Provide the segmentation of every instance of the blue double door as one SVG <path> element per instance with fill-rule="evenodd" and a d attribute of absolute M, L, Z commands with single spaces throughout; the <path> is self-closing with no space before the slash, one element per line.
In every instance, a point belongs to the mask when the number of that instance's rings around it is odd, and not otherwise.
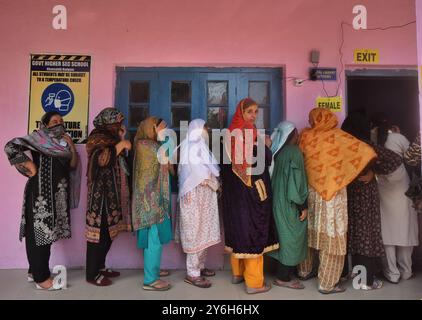
<path fill-rule="evenodd" d="M 226 128 L 229 124 L 239 101 L 246 97 L 252 97 L 259 105 L 259 114 L 256 127 L 272 130 L 282 118 L 282 85 L 281 76 L 283 71 L 279 68 L 129 68 L 117 67 L 116 107 L 124 113 L 126 124 L 130 132 L 134 134 L 140 122 L 148 116 L 156 116 L 165 120 L 171 128 L 179 129 L 181 121 L 188 121 L 198 118 L 205 119 L 211 128 Z"/>

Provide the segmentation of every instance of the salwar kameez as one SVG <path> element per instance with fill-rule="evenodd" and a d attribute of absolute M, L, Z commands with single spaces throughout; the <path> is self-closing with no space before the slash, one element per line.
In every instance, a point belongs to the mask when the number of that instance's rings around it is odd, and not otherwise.
<path fill-rule="evenodd" d="M 165 245 L 172 240 L 171 223 L 170 219 L 167 216 L 162 223 L 155 224 L 148 228 L 144 228 L 137 231 L 137 240 L 138 248 L 143 249 L 144 261 L 144 285 L 150 285 L 159 279 L 162 252 L 164 243 Z"/>
<path fill-rule="evenodd" d="M 121 127 L 123 116 L 120 112 L 113 108 L 107 108 L 100 112 L 94 120 L 95 129 L 90 133 L 86 146 L 88 157 L 88 190 L 87 195 L 88 201 L 87 205 L 85 235 L 87 240 L 86 263 L 86 280 L 90 282 L 98 280 L 105 265 L 106 257 L 114 240 L 120 232 L 132 231 L 130 209 L 130 203 L 128 179 L 129 173 L 125 159 L 121 154 L 117 154 L 116 146 L 121 140 L 118 131 Z"/>
<path fill-rule="evenodd" d="M 180 145 L 180 161 L 178 169 L 179 185 L 179 193 L 178 197 L 180 209 L 176 225 L 176 238 L 181 242 L 183 250 L 186 254 L 186 263 L 188 279 L 200 279 L 201 271 L 205 269 L 205 261 L 208 248 L 221 242 L 219 216 L 217 193 L 220 184 L 217 178 L 220 170 L 216 160 L 205 141 L 203 135 L 204 133 L 205 121 L 201 119 L 196 119 L 190 122 L 187 136 Z"/>
<path fill-rule="evenodd" d="M 356 179 L 347 187 L 348 205 L 348 252 L 352 257 L 352 266 L 363 265 L 367 271 L 367 285 L 372 286 L 374 282 L 378 264 L 385 255 L 385 251 L 382 238 L 381 225 L 380 198 L 376 178 L 368 183 L 364 183 Z M 368 142 L 376 152 L 378 157 L 376 162 L 368 167 L 362 174 L 366 174 L 367 170 L 371 170 L 379 176 L 383 175 L 390 174 L 400 166 L 402 162 L 401 158 L 396 154 L 390 150 L 375 145 Z M 349 272 L 346 259 L 344 276 L 346 276 L 345 272 Z"/>
<path fill-rule="evenodd" d="M 208 185 L 200 185 L 186 194 L 179 200 L 180 204 L 180 215 L 178 224 L 180 235 L 180 239 L 183 250 L 187 255 L 187 271 L 189 277 L 199 277 L 201 272 L 205 267 L 205 260 L 208 248 L 221 242 L 219 217 L 217 197 L 216 191 L 219 184 L 215 177 L 207 183 L 212 184 L 215 191 Z"/>
<path fill-rule="evenodd" d="M 309 115 L 311 127 L 304 130 L 301 135 L 300 146 L 304 154 L 306 170 L 309 184 L 308 211 L 308 245 L 310 249 L 307 260 L 299 266 L 299 276 L 306 277 L 311 271 L 315 251 L 319 251 L 320 264 L 318 272 L 319 284 L 319 290 L 324 293 L 345 291 L 338 285 L 343 269 L 347 246 L 348 215 L 347 186 L 356 179 L 359 175 L 376 156 L 374 150 L 369 146 L 341 129 L 337 128 L 338 120 L 334 113 L 327 109 L 321 108 L 314 108 Z"/>
<path fill-rule="evenodd" d="M 29 214 L 28 210 L 26 210 L 25 215 L 26 222 L 25 227 L 25 241 L 26 253 L 29 265 L 28 274 L 32 274 L 33 278 L 36 283 L 41 283 L 47 280 L 51 275 L 49 267 L 49 262 L 51 251 L 51 244 L 38 245 L 36 244 L 34 227 L 33 214 Z"/>
<path fill-rule="evenodd" d="M 132 214 L 133 227 L 137 234 L 137 240 L 138 248 L 143 249 L 144 261 L 144 286 L 153 285 L 159 278 L 162 250 L 162 246 L 172 240 L 172 226 L 170 218 L 171 203 L 170 194 L 171 196 L 169 170 L 167 166 L 160 163 L 157 155 L 161 146 L 156 140 L 156 133 L 154 133 L 154 127 L 158 125 L 158 119 L 154 117 L 149 117 L 140 124 L 134 144 L 135 152 L 133 171 Z"/>
<path fill-rule="evenodd" d="M 418 233 L 418 217 L 411 200 L 405 194 L 408 189 L 410 180 L 404 165 L 400 165 L 397 170 L 390 174 L 378 177 L 378 185 L 380 197 L 381 222 L 383 242 L 385 247 L 386 257 L 383 262 L 384 266 L 384 274 L 387 279 L 393 282 L 398 282 L 400 278 L 407 279 L 411 277 L 412 273 L 412 256 L 413 248 L 419 244 Z M 409 147 L 409 142 L 403 135 L 396 133 L 389 133 L 385 147 L 393 151 L 402 157 Z"/>
<path fill-rule="evenodd" d="M 253 100 L 243 99 L 238 106 L 229 129 L 232 134 L 237 135 L 235 139 L 227 140 L 225 147 L 226 152 L 231 151 L 231 164 L 222 165 L 222 202 L 225 239 L 225 251 L 231 254 L 232 270 L 234 277 L 244 276 L 247 288 L 269 290 L 268 286 L 264 286 L 263 265 L 263 255 L 279 248 L 273 213 L 271 184 L 269 171 L 272 161 L 272 151 L 265 145 L 265 153 L 260 161 L 264 161 L 264 171 L 260 174 L 250 174 L 248 170 L 252 168 L 250 155 L 257 154 L 258 147 L 253 143 L 264 143 L 257 134 L 257 130 L 253 123 L 245 121 L 243 113 L 250 107 L 257 106 Z M 235 140 L 244 141 L 246 130 L 253 135 L 254 142 L 238 144 Z M 239 161 L 239 154 L 243 156 L 243 162 Z"/>
<path fill-rule="evenodd" d="M 308 241 L 309 251 L 307 259 L 299 265 L 299 275 L 304 278 L 311 273 L 315 251 L 319 251 L 319 258 L 320 262 L 318 274 L 320 289 L 329 291 L 335 287 L 340 279 L 343 269 L 346 252 L 347 234 L 347 195 L 346 188 L 341 189 L 332 200 L 328 201 L 323 200 L 319 194 L 311 186 L 309 187 L 308 214 Z"/>
<path fill-rule="evenodd" d="M 195 253 L 188 253 L 186 254 L 186 258 L 187 274 L 189 277 L 196 278 L 201 276 L 201 270 L 205 269 L 205 265 L 207 254 L 208 249 L 203 249 L 202 251 Z"/>
<path fill-rule="evenodd" d="M 50 276 L 49 262 L 51 247 L 53 243 L 61 239 L 69 239 L 71 236 L 69 190 L 70 183 L 69 173 L 70 169 L 68 165 L 70 163 L 65 159 L 62 160 L 31 151 L 32 157 L 34 163 L 38 169 L 36 175 L 29 179 L 25 188 L 19 239 L 25 238 L 26 250 L 29 266 L 28 273 L 32 274 L 33 278 L 36 283 L 41 283 L 47 280 Z M 15 149 L 13 145 L 6 147 L 10 150 Z M 20 153 L 16 151 L 15 157 Z M 11 152 L 8 156 L 12 156 Z"/>
<path fill-rule="evenodd" d="M 262 255 L 254 258 L 249 258 L 239 259 L 234 256 L 236 255 L 231 255 L 231 262 L 232 272 L 235 277 L 243 277 L 248 288 L 262 288 L 264 285 L 264 259 Z"/>
<path fill-rule="evenodd" d="M 100 270 L 106 269 L 106 257 L 111 247 L 113 241 L 112 240 L 109 233 L 107 221 L 107 215 L 103 212 L 101 216 L 100 237 L 98 242 L 87 242 L 86 265 L 86 280 L 90 281 L 94 281 L 98 275 Z"/>

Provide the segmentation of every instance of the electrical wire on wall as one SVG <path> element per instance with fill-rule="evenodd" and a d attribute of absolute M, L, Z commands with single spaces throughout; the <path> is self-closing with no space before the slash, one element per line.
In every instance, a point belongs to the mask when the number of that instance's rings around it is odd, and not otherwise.
<path fill-rule="evenodd" d="M 339 74 L 339 80 L 335 96 L 338 96 L 339 92 L 342 82 L 342 75 L 344 72 L 344 64 L 343 59 L 344 55 L 343 50 L 345 40 L 344 35 L 344 26 L 348 26 L 352 28 L 353 28 L 353 25 L 349 23 L 343 21 L 341 24 L 341 41 L 339 49 L 340 61 L 340 66 L 341 66 Z M 416 23 L 416 21 L 410 21 L 410 22 L 400 25 L 393 25 L 385 27 L 379 27 L 373 28 L 361 29 L 361 31 L 387 31 L 387 30 L 403 28 Z M 324 90 L 326 93 L 325 89 L 325 87 Z M 324 83 L 323 86 L 324 87 Z"/>
<path fill-rule="evenodd" d="M 344 54 L 343 50 L 345 41 L 344 32 L 344 26 L 347 26 L 353 28 L 352 24 L 342 21 L 340 26 L 341 28 L 341 38 L 339 50 L 340 64 L 340 71 L 338 75 L 339 77 L 337 88 L 334 96 L 338 96 L 342 83 L 342 77 L 345 68 L 343 58 L 344 58 Z M 387 30 L 403 28 L 416 23 L 416 21 L 411 21 L 401 25 L 393 25 L 385 27 L 379 27 L 363 29 L 360 29 L 360 31 L 387 31 Z M 334 97 L 329 95 L 326 89 L 324 80 L 321 80 L 322 84 L 322 88 L 324 92 L 326 97 Z M 282 79 L 283 80 L 298 80 L 300 77 L 294 77 L 290 76 Z M 315 69 L 319 66 L 319 63 L 314 63 L 313 65 Z M 312 79 L 306 78 L 308 79 L 303 79 L 302 83 Z"/>

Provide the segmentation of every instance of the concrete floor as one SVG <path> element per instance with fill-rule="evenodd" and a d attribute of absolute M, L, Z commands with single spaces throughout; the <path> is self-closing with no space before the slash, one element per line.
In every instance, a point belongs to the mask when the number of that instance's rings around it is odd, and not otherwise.
<path fill-rule="evenodd" d="M 345 293 L 327 296 L 318 293 L 316 278 L 305 282 L 306 289 L 298 291 L 284 288 L 274 287 L 268 293 L 250 296 L 244 292 L 244 284 L 234 285 L 230 284 L 231 275 L 230 271 L 218 271 L 216 277 L 212 278 L 213 286 L 208 289 L 197 288 L 184 283 L 185 271 L 172 271 L 172 275 L 168 279 L 174 287 L 168 292 L 147 292 L 142 289 L 141 282 L 143 275 L 141 270 L 121 270 L 122 276 L 116 279 L 113 286 L 102 288 L 87 284 L 84 277 L 84 270 L 68 270 L 68 289 L 60 291 L 52 292 L 35 290 L 34 284 L 26 283 L 26 270 L 0 270 L 0 280 L 1 286 L 0 299 L 18 299 L 22 300 L 31 299 L 50 299 L 65 300 L 78 299 L 117 300 L 121 299 L 128 300 L 188 300 L 192 299 L 199 300 L 296 300 L 316 300 L 339 299 L 364 300 L 368 299 L 381 300 L 422 300 L 422 274 L 410 280 L 402 281 L 396 285 L 385 282 L 382 289 L 367 292 L 353 289 L 351 281 L 346 284 L 347 289 Z M 272 281 L 272 277 L 268 276 L 267 281 Z"/>

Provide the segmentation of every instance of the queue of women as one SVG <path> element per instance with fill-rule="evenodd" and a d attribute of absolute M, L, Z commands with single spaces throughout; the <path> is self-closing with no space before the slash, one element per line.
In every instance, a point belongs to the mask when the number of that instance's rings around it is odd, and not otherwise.
<path fill-rule="evenodd" d="M 370 122 L 360 113 L 350 114 L 339 129 L 336 115 L 326 109 L 314 108 L 309 115 L 309 127 L 299 134 L 294 124 L 286 121 L 279 124 L 270 138 L 260 133 L 255 126 L 259 107 L 250 97 L 240 101 L 228 130 L 251 134 L 252 139 L 241 139 L 241 144 L 229 138 L 224 144 L 223 150 L 231 161 L 220 165 L 207 144 L 209 130 L 204 120 L 197 119 L 190 122 L 187 136 L 176 149 L 180 155 L 178 166 L 172 164 L 170 152 L 162 152 L 163 133 L 168 125 L 161 119 L 151 116 L 140 123 L 133 144 L 127 140 L 123 114 L 113 107 L 102 110 L 93 121 L 95 129 L 90 133 L 86 146 L 88 158 L 87 181 L 88 185 L 86 223 L 86 281 L 95 286 L 108 286 L 120 273 L 106 267 L 106 257 L 114 240 L 120 232 L 136 232 L 138 249 L 143 250 L 144 266 L 143 290 L 164 291 L 171 289 L 171 283 L 162 279 L 171 273 L 160 268 L 163 246 L 176 238 L 186 254 L 186 283 L 201 288 L 209 288 L 215 271 L 205 268 L 208 248 L 222 242 L 220 230 L 224 229 L 225 250 L 230 254 L 233 286 L 244 283 L 247 294 L 263 293 L 271 290 L 271 284 L 264 280 L 264 255 L 276 261 L 277 273 L 272 285 L 299 290 L 304 288 L 304 281 L 317 276 L 319 293 L 327 294 L 345 292 L 344 282 L 356 276 L 354 266 L 364 266 L 368 277 L 361 287 L 365 290 L 380 289 L 384 283 L 377 277 L 381 272 L 386 280 L 394 283 L 412 278 L 412 250 L 418 243 L 417 214 L 410 199 L 405 195 L 409 185 L 409 177 L 403 162 L 420 165 L 420 152 L 409 153 L 410 142 L 382 118 Z M 72 140 L 66 133 L 62 117 L 56 111 L 43 115 L 40 129 L 27 136 L 13 139 L 6 144 L 5 150 L 10 162 L 22 174 L 29 178 L 25 188 L 20 234 L 20 240 L 25 239 L 29 267 L 28 280 L 41 290 L 58 290 L 49 270 L 50 247 L 56 240 L 71 238 L 70 209 L 78 207 L 80 179 L 80 160 Z M 252 157 L 257 154 L 259 146 L 263 146 L 264 170 L 254 174 Z M 171 179 L 177 177 L 179 183 L 177 205 L 172 205 Z M 127 165 L 125 156 L 131 149 L 134 155 L 132 169 Z M 178 207 L 174 231 L 170 213 L 173 207 Z M 233 161 L 240 151 L 241 158 Z M 348 256 L 352 259 L 349 269 Z"/>

